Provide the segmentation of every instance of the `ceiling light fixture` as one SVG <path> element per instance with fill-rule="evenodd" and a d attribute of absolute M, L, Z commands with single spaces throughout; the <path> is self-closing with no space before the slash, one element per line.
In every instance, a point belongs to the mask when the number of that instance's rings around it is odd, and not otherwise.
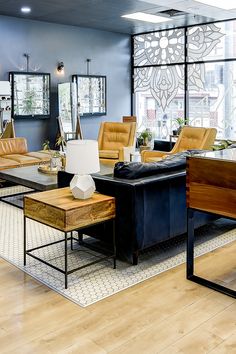
<path fill-rule="evenodd" d="M 163 16 L 159 16 L 145 13 L 141 12 L 137 12 L 135 13 L 129 14 L 121 16 L 121 17 L 131 19 L 138 20 L 146 22 L 156 23 L 160 23 L 168 21 L 170 21 L 172 20 Z"/>
<path fill-rule="evenodd" d="M 61 74 L 64 74 L 64 64 L 62 61 L 58 63 L 57 68 L 57 72 Z"/>
<path fill-rule="evenodd" d="M 21 12 L 27 14 L 31 12 L 31 8 L 27 6 L 23 6 L 22 8 L 21 6 Z"/>
<path fill-rule="evenodd" d="M 196 0 L 196 2 L 200 2 L 200 3 L 214 7 L 220 8 L 225 10 L 229 10 L 234 9 L 236 8 L 236 4 L 235 0 Z"/>

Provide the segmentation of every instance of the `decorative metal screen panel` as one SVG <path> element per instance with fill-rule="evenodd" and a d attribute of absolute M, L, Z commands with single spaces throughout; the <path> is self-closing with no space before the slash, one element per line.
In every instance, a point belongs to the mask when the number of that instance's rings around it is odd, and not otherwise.
<path fill-rule="evenodd" d="M 202 25 L 189 28 L 187 31 L 188 53 L 187 60 L 190 62 L 194 62 L 206 60 L 210 60 L 213 58 L 212 55 L 219 55 L 221 51 L 223 44 L 224 35 L 225 35 L 222 31 L 222 25 L 206 24 L 207 25 Z M 216 51 L 214 54 L 214 50 Z"/>
<path fill-rule="evenodd" d="M 175 126 L 176 117 L 185 117 L 190 124 L 218 127 L 218 136 L 236 138 L 236 118 L 233 113 L 236 109 L 236 89 L 235 85 L 236 79 L 236 21 L 226 21 L 218 23 L 199 25 L 187 28 L 166 30 L 133 36 L 134 54 L 133 62 L 134 66 L 133 77 L 136 109 L 135 113 L 139 119 L 139 127 L 151 126 L 159 132 L 157 137 L 163 137 L 162 128 L 170 130 Z M 187 107 L 183 106 L 187 101 Z M 228 64 L 224 59 L 229 60 Z M 185 45 L 185 37 L 187 42 Z"/>
<path fill-rule="evenodd" d="M 150 33 L 134 37 L 134 66 L 153 65 L 162 65 L 172 63 L 177 63 L 184 62 L 184 29 L 174 29 Z"/>
<path fill-rule="evenodd" d="M 150 91 L 151 94 L 163 111 L 166 109 L 175 97 L 179 89 L 184 89 L 184 65 L 176 65 L 174 66 L 148 67 L 142 68 L 138 68 L 134 69 L 134 88 L 136 92 L 141 91 Z"/>

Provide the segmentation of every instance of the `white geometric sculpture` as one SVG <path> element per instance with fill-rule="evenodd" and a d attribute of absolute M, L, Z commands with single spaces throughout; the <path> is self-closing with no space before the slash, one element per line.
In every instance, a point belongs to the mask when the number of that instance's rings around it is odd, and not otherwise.
<path fill-rule="evenodd" d="M 70 188 L 72 193 L 75 198 L 80 199 L 85 199 L 90 198 L 95 191 L 95 184 L 92 177 L 89 175 L 75 175 L 71 181 L 70 184 Z"/>
<path fill-rule="evenodd" d="M 65 171 L 69 173 L 75 174 L 70 184 L 70 188 L 74 197 L 80 199 L 86 199 L 91 197 L 95 190 L 95 186 L 94 182 L 92 178 L 89 174 L 98 172 L 100 169 L 99 161 L 98 142 L 93 140 L 71 140 L 67 142 L 66 155 L 66 166 Z"/>

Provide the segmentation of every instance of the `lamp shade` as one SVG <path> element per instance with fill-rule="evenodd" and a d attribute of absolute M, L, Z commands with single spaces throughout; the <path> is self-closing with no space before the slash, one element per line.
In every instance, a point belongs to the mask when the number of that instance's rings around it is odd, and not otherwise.
<path fill-rule="evenodd" d="M 66 172 L 74 174 L 83 175 L 94 173 L 100 171 L 99 158 L 98 146 L 98 142 L 94 140 L 71 140 L 67 142 L 66 157 L 66 169 L 65 167 Z"/>

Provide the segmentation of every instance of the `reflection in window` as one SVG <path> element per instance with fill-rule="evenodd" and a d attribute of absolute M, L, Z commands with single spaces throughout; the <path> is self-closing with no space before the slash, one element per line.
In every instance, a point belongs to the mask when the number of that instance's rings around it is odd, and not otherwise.
<path fill-rule="evenodd" d="M 189 93 L 189 120 L 191 125 L 210 127 L 217 127 L 218 138 L 224 138 L 235 139 L 236 135 L 236 88 L 236 61 L 231 61 L 229 62 L 210 63 L 200 64 L 204 66 L 205 74 L 205 78 L 203 82 L 202 89 L 195 90 L 197 89 L 190 88 Z M 189 66 L 189 70 L 191 71 L 191 66 Z"/>

